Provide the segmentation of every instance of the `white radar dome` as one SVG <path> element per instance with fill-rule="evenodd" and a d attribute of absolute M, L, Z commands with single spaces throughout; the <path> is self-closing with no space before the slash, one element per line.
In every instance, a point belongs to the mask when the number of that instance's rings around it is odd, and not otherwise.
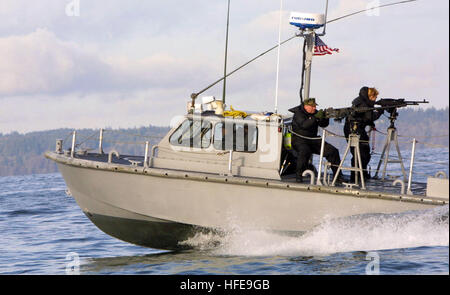
<path fill-rule="evenodd" d="M 300 28 L 301 29 L 317 29 L 321 27 L 325 24 L 325 18 L 324 14 L 308 13 L 295 12 L 291 12 L 290 18 L 289 20 L 290 24 Z"/>

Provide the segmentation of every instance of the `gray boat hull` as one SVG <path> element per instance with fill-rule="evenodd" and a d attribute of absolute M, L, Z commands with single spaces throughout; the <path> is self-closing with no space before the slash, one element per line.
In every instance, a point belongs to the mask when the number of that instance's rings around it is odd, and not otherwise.
<path fill-rule="evenodd" d="M 416 200 L 412 201 L 401 201 L 401 196 L 366 195 L 335 188 L 328 189 L 300 184 L 287 184 L 274 181 L 254 180 L 197 174 L 185 174 L 181 171 L 142 168 L 138 169 L 119 170 L 115 167 L 104 168 L 84 160 L 70 160 L 66 162 L 56 161 L 71 193 L 80 207 L 96 226 L 106 233 L 121 240 L 146 247 L 174 250 L 188 248 L 183 242 L 198 233 L 207 231 L 224 232 L 237 227 L 280 232 L 300 233 L 307 231 L 325 220 L 367 213 L 393 213 L 430 208 L 437 205 L 437 203 Z"/>
<path fill-rule="evenodd" d="M 207 230 L 190 225 L 172 222 L 143 220 L 138 218 L 124 218 L 120 217 L 103 215 L 94 213 L 85 213 L 88 218 L 100 229 L 107 234 L 111 236 L 129 243 L 150 248 L 172 250 L 180 250 L 192 248 L 188 245 L 184 245 L 180 242 L 187 240 L 195 235 L 199 231 L 204 232 Z"/>

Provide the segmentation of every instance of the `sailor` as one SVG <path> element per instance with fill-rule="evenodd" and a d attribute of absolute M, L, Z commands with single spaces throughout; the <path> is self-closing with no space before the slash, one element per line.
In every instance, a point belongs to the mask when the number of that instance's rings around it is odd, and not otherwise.
<path fill-rule="evenodd" d="M 370 179 L 370 173 L 366 170 L 371 158 L 369 141 L 369 137 L 365 128 L 369 126 L 371 130 L 375 130 L 375 122 L 385 112 L 381 109 L 378 110 L 372 110 L 362 113 L 356 113 L 354 117 L 347 117 L 344 126 L 344 133 L 347 140 L 352 131 L 360 136 L 359 146 L 362 165 L 363 173 L 365 179 Z M 379 92 L 376 88 L 370 88 L 365 86 L 360 89 L 359 96 L 353 100 L 352 105 L 354 107 L 364 107 L 373 108 Z M 352 166 L 354 166 L 355 160 L 354 147 L 351 148 L 352 158 Z M 354 173 L 352 170 L 351 175 L 351 180 L 354 181 Z M 352 126 L 356 126 L 355 130 L 351 130 Z"/>
<path fill-rule="evenodd" d="M 312 154 L 320 154 L 321 148 L 321 137 L 317 136 L 319 126 L 323 128 L 329 126 L 329 119 L 325 117 L 325 113 L 324 110 L 317 111 L 315 98 L 310 98 L 305 100 L 302 104 L 289 110 L 290 112 L 294 113 L 292 121 L 293 136 L 292 137 L 292 145 L 297 154 L 296 182 L 303 182 L 302 174 L 307 168 L 309 160 Z M 340 161 L 339 151 L 329 143 L 325 142 L 324 151 L 324 156 L 332 165 L 332 170 L 334 174 L 336 174 Z M 341 176 L 339 176 L 337 182 L 342 181 Z"/>

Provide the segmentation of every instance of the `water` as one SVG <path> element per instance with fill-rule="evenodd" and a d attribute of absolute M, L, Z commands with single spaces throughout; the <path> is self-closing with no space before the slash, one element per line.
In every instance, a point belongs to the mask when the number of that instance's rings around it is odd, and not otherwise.
<path fill-rule="evenodd" d="M 238 275 L 307 274 L 352 274 L 363 275 L 367 273 L 392 274 L 449 274 L 449 207 L 445 206 L 423 211 L 389 215 L 377 214 L 360 216 L 333 221 L 327 220 L 301 237 L 288 237 L 262 231 L 249 231 L 232 224 L 233 231 L 224 237 L 209 235 L 199 235 L 186 242 L 196 246 L 196 250 L 181 252 L 171 252 L 139 247 L 120 241 L 105 234 L 95 227 L 81 211 L 74 200 L 65 194 L 66 186 L 59 173 L 23 176 L 0 177 L 0 274 L 65 274 L 76 269 L 70 267 L 79 260 L 79 274 L 199 274 L 206 275 L 217 274 Z M 415 164 L 417 174 L 424 179 L 425 174 L 432 175 L 441 170 L 448 172 L 448 166 L 434 165 L 429 161 L 448 162 L 448 150 L 433 150 L 431 159 Z M 419 160 L 430 156 L 430 151 L 418 151 Z M 221 246 L 211 248 L 211 242 L 220 239 Z"/>

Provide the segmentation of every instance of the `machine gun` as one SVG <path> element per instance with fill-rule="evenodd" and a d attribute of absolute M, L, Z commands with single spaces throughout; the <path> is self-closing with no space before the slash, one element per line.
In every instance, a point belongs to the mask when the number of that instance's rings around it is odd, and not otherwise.
<path fill-rule="evenodd" d="M 408 101 L 402 98 L 401 99 L 383 98 L 375 102 L 375 104 L 380 106 L 380 108 L 385 109 L 390 115 L 389 119 L 391 124 L 390 124 L 389 128 L 395 128 L 395 120 L 397 119 L 398 115 L 397 108 L 405 107 L 409 105 L 418 105 L 422 103 L 430 103 L 424 99 L 423 101 Z"/>
<path fill-rule="evenodd" d="M 397 109 L 403 107 L 411 105 L 418 105 L 422 103 L 430 103 L 424 99 L 423 101 L 409 101 L 402 99 L 383 98 L 375 102 L 375 105 L 379 105 L 372 107 L 358 107 L 336 108 L 328 108 L 324 110 L 325 116 L 327 118 L 331 118 L 339 122 L 346 118 L 352 123 L 352 130 L 356 130 L 356 127 L 359 122 L 359 118 L 358 114 L 364 113 L 369 111 L 380 110 L 386 110 L 390 115 L 389 119 L 391 123 L 390 128 L 395 128 L 394 123 L 398 116 Z"/>
<path fill-rule="evenodd" d="M 347 117 L 351 120 L 357 117 L 357 113 L 364 113 L 369 111 L 380 110 L 385 110 L 392 115 L 396 117 L 398 116 L 398 113 L 396 112 L 397 108 L 405 107 L 409 105 L 418 105 L 422 103 L 430 103 L 424 99 L 423 101 L 407 101 L 404 99 L 400 99 L 384 98 L 375 102 L 375 104 L 380 106 L 368 107 L 357 107 L 335 108 L 328 108 L 324 110 L 326 118 L 331 118 L 336 121 L 340 121 Z"/>
<path fill-rule="evenodd" d="M 339 122 L 346 118 L 348 118 L 352 121 L 357 119 L 357 114 L 379 109 L 380 108 L 374 107 L 358 107 L 336 108 L 331 108 L 331 107 L 324 110 L 325 116 L 327 118 L 331 118 Z"/>
<path fill-rule="evenodd" d="M 375 102 L 376 105 L 380 105 L 382 107 L 390 107 L 392 108 L 405 107 L 409 105 L 418 105 L 421 103 L 428 103 L 430 102 L 425 100 L 425 99 L 421 101 L 408 101 L 402 98 L 401 99 L 383 98 Z"/>
<path fill-rule="evenodd" d="M 325 116 L 327 118 L 331 118 L 335 121 L 340 122 L 344 119 L 348 118 L 346 119 L 350 122 L 350 126 L 351 133 L 356 133 L 358 126 L 361 122 L 361 118 L 360 114 L 378 109 L 381 107 L 348 107 L 346 108 L 328 108 L 324 110 Z"/>

